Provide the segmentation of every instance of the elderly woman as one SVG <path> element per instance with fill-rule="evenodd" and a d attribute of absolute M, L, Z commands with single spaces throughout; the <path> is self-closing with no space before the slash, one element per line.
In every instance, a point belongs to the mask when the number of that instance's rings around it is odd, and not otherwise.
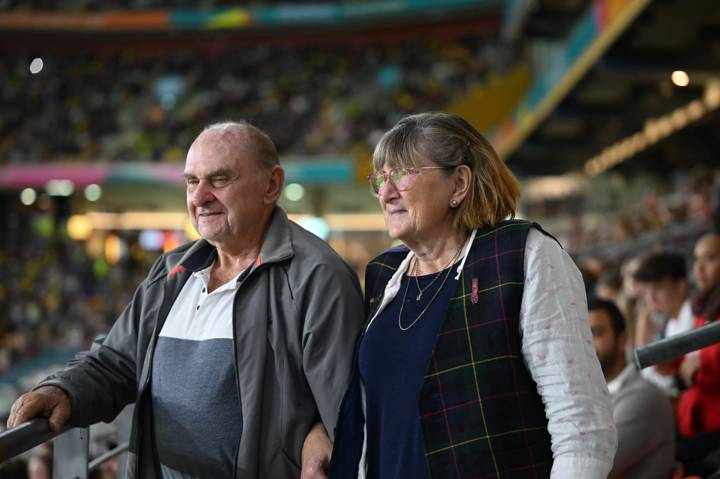
<path fill-rule="evenodd" d="M 591 341 L 584 288 L 578 269 L 555 240 L 534 223 L 512 219 L 520 193 L 517 181 L 485 139 L 461 117 L 439 113 L 424 113 L 405 118 L 383 136 L 374 152 L 370 185 L 383 211 L 389 235 L 404 244 L 384 252 L 368 264 L 366 276 L 366 305 L 368 322 L 357 349 L 355 377 L 342 404 L 330 469 L 330 478 L 550 478 L 605 478 L 611 469 L 616 442 L 609 394 Z"/>

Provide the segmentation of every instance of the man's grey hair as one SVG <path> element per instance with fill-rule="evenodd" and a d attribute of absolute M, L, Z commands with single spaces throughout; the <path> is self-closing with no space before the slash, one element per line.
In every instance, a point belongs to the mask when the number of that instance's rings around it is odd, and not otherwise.
<path fill-rule="evenodd" d="M 249 138 L 251 145 L 254 149 L 261 166 L 264 169 L 269 169 L 275 166 L 279 165 L 279 160 L 277 150 L 275 145 L 271 138 L 263 131 L 259 128 L 243 120 L 239 121 L 225 121 L 207 125 L 202 133 L 211 131 L 216 132 L 222 136 L 228 135 L 232 137 L 237 144 L 241 143 L 245 138 Z"/>

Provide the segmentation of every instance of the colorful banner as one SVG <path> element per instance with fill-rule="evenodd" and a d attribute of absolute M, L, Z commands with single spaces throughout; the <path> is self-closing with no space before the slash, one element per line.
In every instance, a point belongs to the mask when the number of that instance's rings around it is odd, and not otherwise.
<path fill-rule="evenodd" d="M 92 164 L 79 164 L 46 163 L 31 165 L 0 165 L 0 189 L 17 190 L 29 187 L 36 188 L 44 188 L 51 180 L 70 180 L 76 189 L 90 184 L 111 185 L 130 184 L 134 185 L 145 184 L 161 184 L 183 187 L 183 164 L 119 163 L 102 165 Z M 281 164 L 285 170 L 287 183 L 298 182 L 305 184 L 340 183 L 355 180 L 355 163 L 351 158 L 345 157 L 309 158 L 299 157 L 281 158 Z"/>
<path fill-rule="evenodd" d="M 383 19 L 394 16 L 401 17 L 413 14 L 429 14 L 456 9 L 481 8 L 504 8 L 508 0 L 396 0 L 392 1 L 361 2 L 346 4 L 309 4 L 222 8 L 202 10 L 194 9 L 142 10 L 95 12 L 0 12 L 0 29 L 22 31 L 33 30 L 56 31 L 137 31 L 243 29 L 255 27 L 306 26 Z"/>

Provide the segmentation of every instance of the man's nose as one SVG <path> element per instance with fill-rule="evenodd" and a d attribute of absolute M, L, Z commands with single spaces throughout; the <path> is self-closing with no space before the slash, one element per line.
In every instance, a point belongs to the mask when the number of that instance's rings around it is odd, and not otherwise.
<path fill-rule="evenodd" d="M 214 201 L 215 197 L 212 188 L 205 181 L 201 180 L 193 191 L 187 193 L 189 197 L 194 206 L 201 206 Z"/>

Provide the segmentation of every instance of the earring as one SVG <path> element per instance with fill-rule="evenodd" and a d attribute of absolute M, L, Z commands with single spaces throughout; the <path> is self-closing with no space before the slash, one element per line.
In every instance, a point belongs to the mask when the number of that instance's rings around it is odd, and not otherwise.
<path fill-rule="evenodd" d="M 457 200 L 453 199 L 450 203 L 452 207 L 456 207 L 458 203 Z"/>

